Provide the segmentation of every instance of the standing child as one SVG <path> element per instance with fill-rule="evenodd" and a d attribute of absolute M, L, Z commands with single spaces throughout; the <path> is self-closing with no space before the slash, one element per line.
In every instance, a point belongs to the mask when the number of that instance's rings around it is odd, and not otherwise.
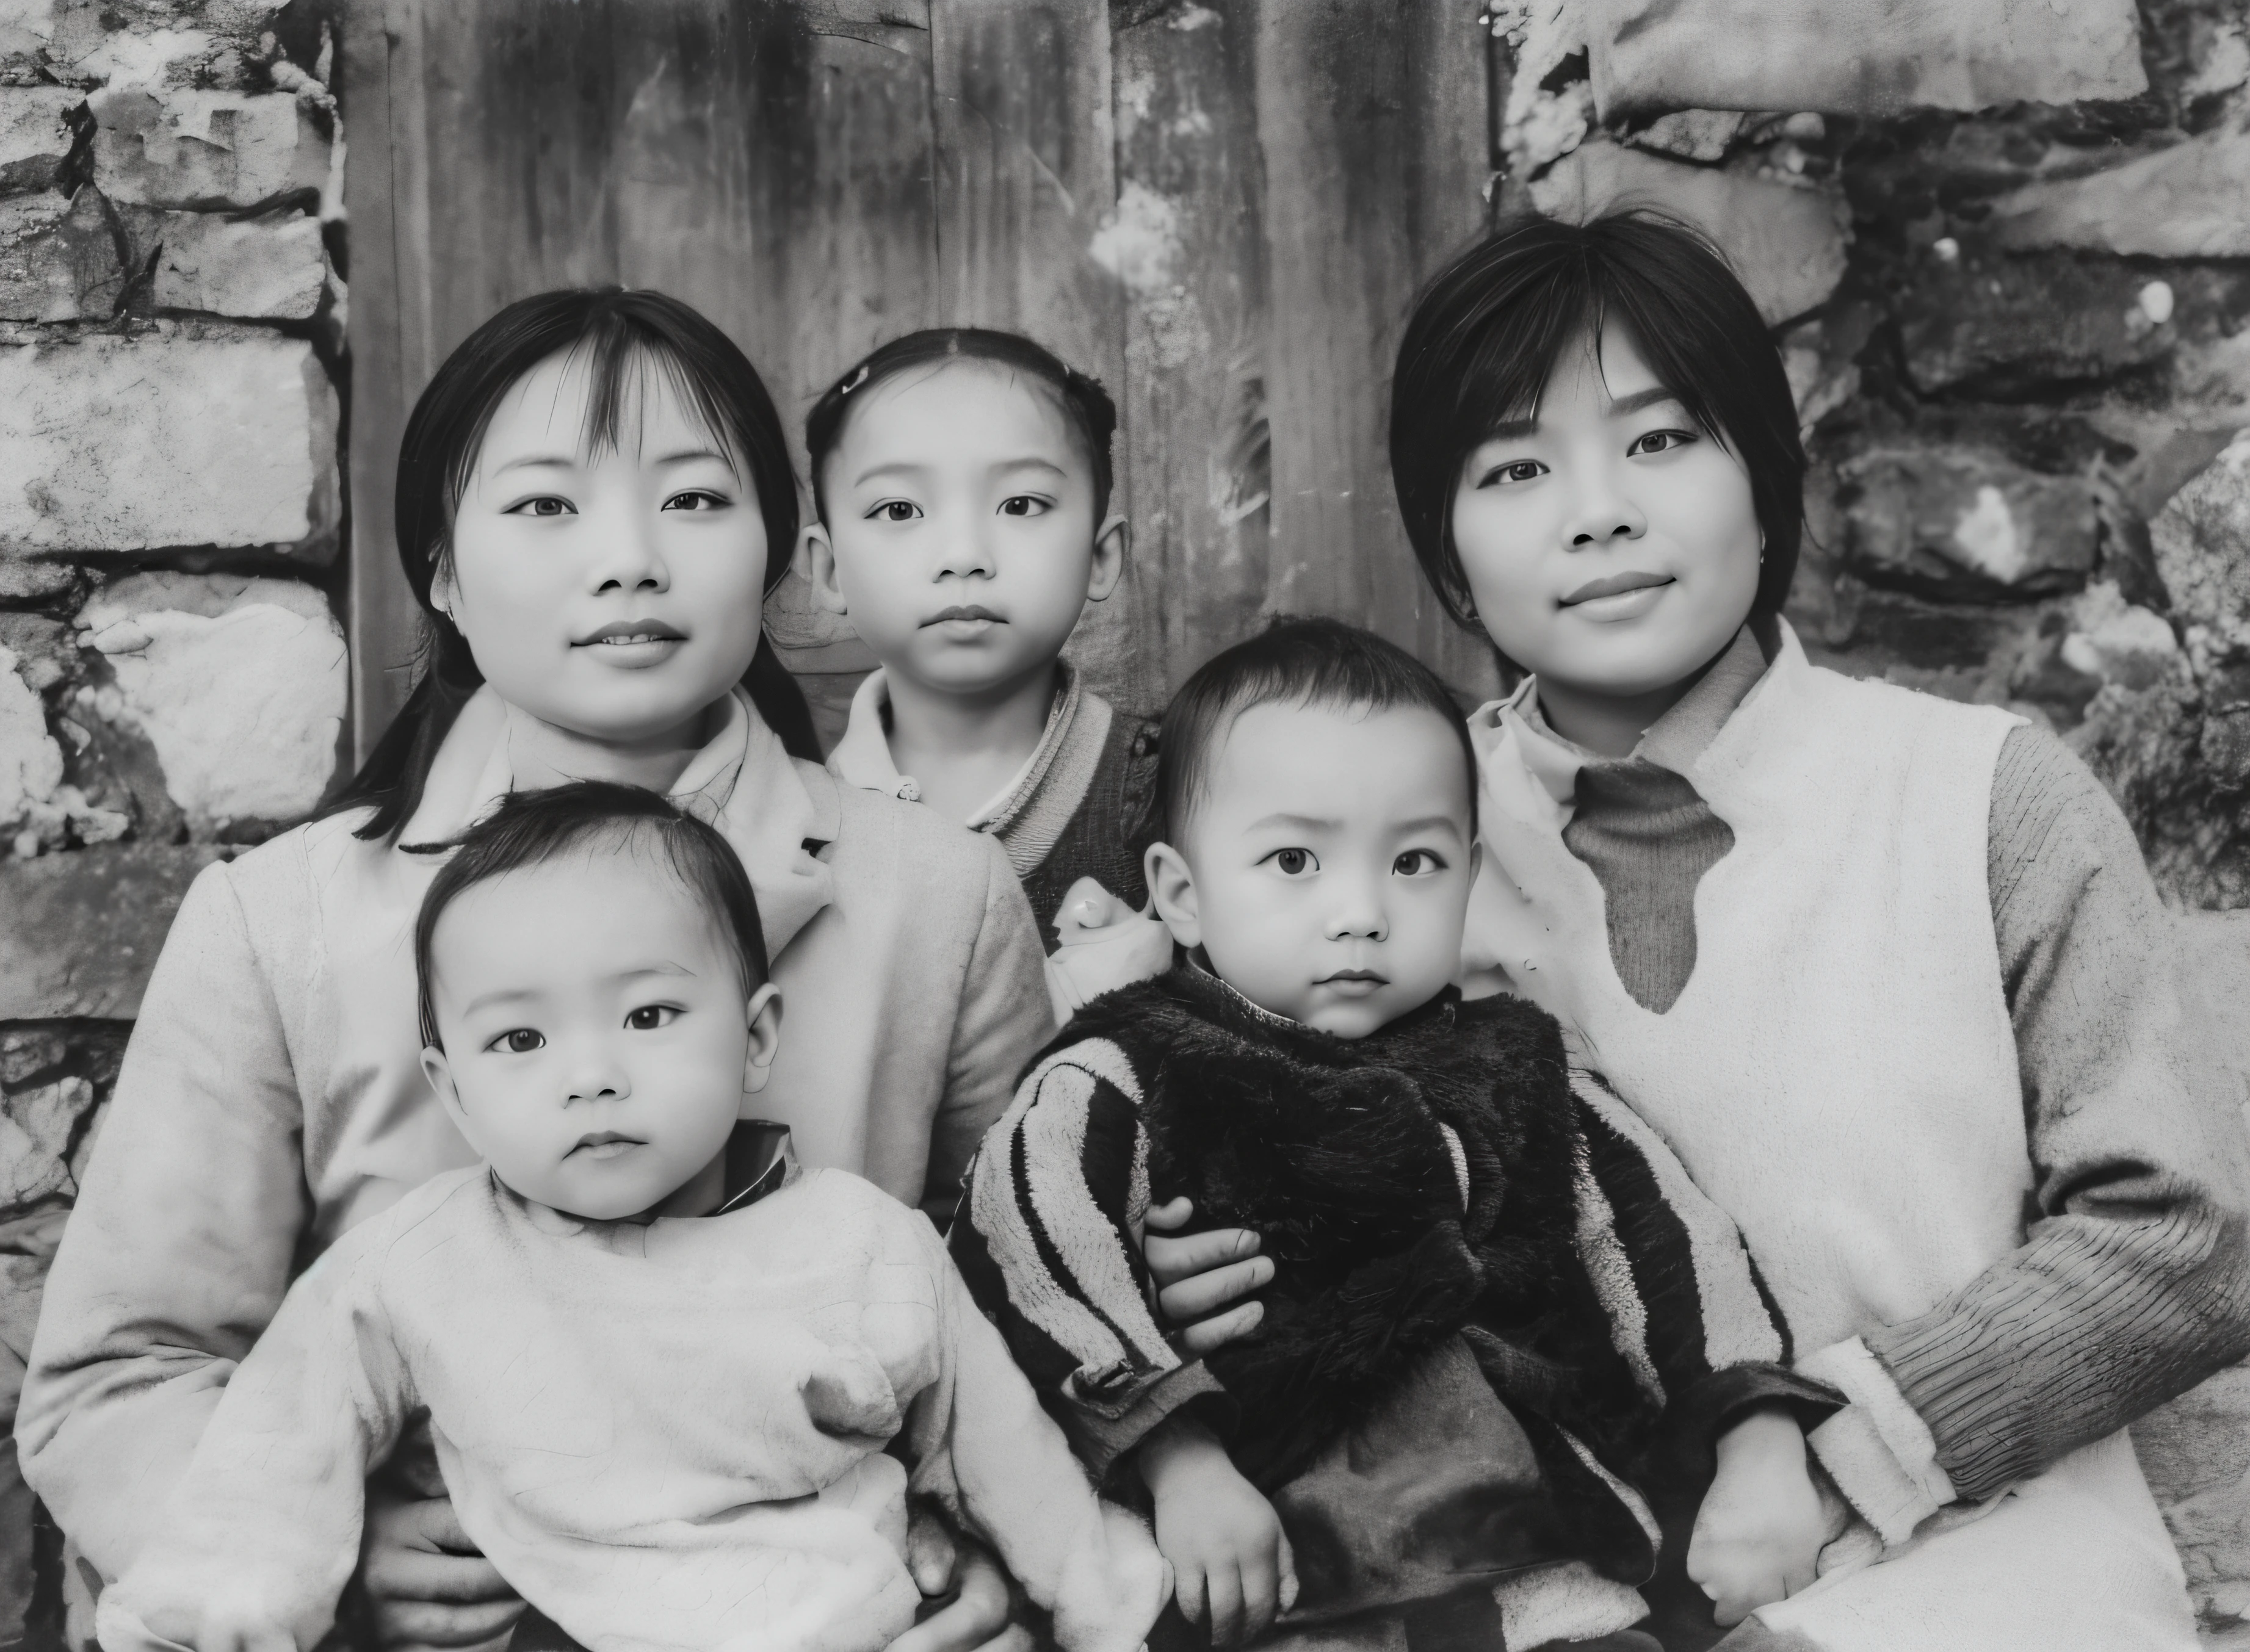
<path fill-rule="evenodd" d="M 921 331 L 881 347 L 839 381 L 813 408 L 806 433 L 818 519 L 802 532 L 802 555 L 817 601 L 850 620 L 881 664 L 860 687 L 830 767 L 846 784 L 907 799 L 999 840 L 1025 886 L 1050 955 L 1058 952 L 1058 922 L 1073 939 L 1093 927 L 1112 931 L 1106 951 L 1132 979 L 1160 967 L 1167 944 L 1155 922 L 1119 923 L 1147 905 L 1142 867 L 1147 798 L 1155 765 L 1151 724 L 1117 714 L 1060 655 L 1087 602 L 1104 602 L 1119 584 L 1128 545 L 1128 525 L 1112 507 L 1114 404 L 1101 385 L 1021 336 L 970 327 Z M 1065 1009 L 1101 987 L 1087 974 L 1091 955 L 1074 949 L 1049 976 Z"/>
<path fill-rule="evenodd" d="M 1790 1405 L 1826 1411 L 1824 1391 L 1786 1373 L 1787 1348 L 1732 1229 L 1701 1201 L 1658 1141 L 1588 1079 L 1574 1090 L 1553 1019 L 1512 997 L 1465 1005 L 1452 988 L 1475 857 L 1474 761 L 1460 718 L 1435 675 L 1387 642 L 1332 621 L 1297 621 L 1224 652 L 1191 677 L 1164 718 L 1160 787 L 1164 836 L 1147 858 L 1156 911 L 1192 961 L 1089 1004 L 1049 1050 L 979 1152 L 952 1241 L 971 1288 L 1098 1473 L 1133 1469 L 1152 1497 L 1158 1541 L 1177 1573 L 1181 1608 L 1223 1644 L 1261 1631 L 1280 1607 L 1291 1643 L 1363 1649 L 1516 1648 L 1618 1632 L 1638 1619 L 1658 1536 L 1631 1481 L 1662 1482 L 1717 1445 L 1716 1481 L 1703 1503 L 1689 1568 L 1737 1613 L 1806 1581 L 1826 1527 Z M 1184 1194 L 1205 1222 L 1258 1228 L 1279 1268 L 1258 1330 L 1203 1360 L 1184 1360 L 1151 1318 L 1139 1241 L 1149 1204 Z"/>
<path fill-rule="evenodd" d="M 997 1336 L 976 1311 L 928 1220 L 853 1175 L 746 1154 L 762 1131 L 738 1116 L 771 1073 L 781 1017 L 752 887 L 725 837 L 645 789 L 591 781 L 513 797 L 471 830 L 426 892 L 414 933 L 426 1078 L 483 1164 L 438 1176 L 338 1240 L 297 1283 L 224 1391 L 158 1530 L 100 1603 L 106 1652 L 308 1652 L 327 1634 L 360 1550 L 363 1481 L 423 1407 L 462 1529 L 531 1607 L 514 1644 L 607 1652 L 876 1652 L 912 1624 L 921 1597 L 907 1560 L 908 1497 L 932 1497 L 991 1540 L 1069 1649 L 1130 1652 L 1164 1600 L 1163 1566 L 1130 1517 L 1103 1510 Z"/>
<path fill-rule="evenodd" d="M 1782 617 L 1802 527 L 1803 457 L 1788 380 L 1750 299 L 1711 250 L 1674 224 L 1631 215 L 1517 225 L 1463 255 L 1422 298 L 1401 347 L 1391 421 L 1393 475 L 1414 549 L 1440 598 L 1530 675 L 1514 696 L 1476 714 L 1486 866 L 1469 922 L 1469 964 L 1553 1010 L 1745 1235 L 1812 1373 L 1853 1401 L 1810 1437 L 1819 1461 L 1862 1518 L 1854 1546 L 1883 1557 L 1757 1613 L 1726 1644 L 1823 1652 L 2096 1652 L 2195 1645 L 2181 1574 L 2124 1426 L 2250 1348 L 2240 1119 L 2183 1081 L 2172 933 L 2129 829 L 2098 782 L 2060 742 L 2015 716 L 1816 669 Z"/>

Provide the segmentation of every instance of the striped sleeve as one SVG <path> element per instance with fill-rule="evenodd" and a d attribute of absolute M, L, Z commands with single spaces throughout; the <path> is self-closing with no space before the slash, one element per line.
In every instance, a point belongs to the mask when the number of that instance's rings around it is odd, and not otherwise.
<path fill-rule="evenodd" d="M 1032 1070 L 977 1153 L 950 1242 L 954 1256 L 979 1306 L 999 1329 L 1015 1359 L 1098 1476 L 1180 1404 L 1220 1387 L 1199 1361 L 1184 1361 L 1155 1322 L 1141 1246 L 1149 1201 L 1148 1140 L 1140 1119 L 1140 1083 L 1122 1050 L 1107 1039 L 1088 1039 L 1058 1051 Z"/>
<path fill-rule="evenodd" d="M 1661 1137 L 1620 1101 L 1599 1074 L 1575 1069 L 1573 1085 L 1578 1158 L 1577 1254 L 1609 1323 L 1611 1338 L 1649 1405 L 1663 1413 L 1665 1433 L 1698 1461 L 1719 1426 L 1743 1407 L 1763 1401 L 1786 1401 L 1810 1422 L 1834 1409 L 1838 1398 L 1822 1385 L 1791 1372 L 1788 1328 L 1732 1222 L 1697 1189 Z"/>

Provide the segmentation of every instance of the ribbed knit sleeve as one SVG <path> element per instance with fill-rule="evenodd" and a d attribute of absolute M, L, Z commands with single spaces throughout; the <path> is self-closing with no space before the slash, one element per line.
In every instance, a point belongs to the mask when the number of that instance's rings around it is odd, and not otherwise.
<path fill-rule="evenodd" d="M 1936 1460 L 1959 1497 L 1979 1497 L 2110 1433 L 2250 1352 L 2249 1148 L 2233 1099 L 2198 1084 L 2189 1050 L 2205 1032 L 2184 1020 L 2175 973 L 2182 952 L 2172 919 L 2157 899 L 2130 829 L 2094 775 L 2053 736 L 2022 727 L 2006 739 L 1994 775 L 1988 869 L 1995 931 L 2019 1051 L 2033 1171 L 2035 1210 L 2026 1244 L 1929 1313 L 1864 1338 L 1935 1440 Z"/>
<path fill-rule="evenodd" d="M 1140 1083 L 1123 1051 L 1109 1040 L 1094 1038 L 1065 1047 L 1030 1073 L 976 1155 L 949 1248 L 980 1310 L 997 1326 L 1013 1358 L 1098 1476 L 1180 1405 L 1221 1387 L 1200 1361 L 1183 1361 L 1154 1319 L 1137 1229 L 1148 1202 L 1148 1150 L 1139 1112 Z"/>

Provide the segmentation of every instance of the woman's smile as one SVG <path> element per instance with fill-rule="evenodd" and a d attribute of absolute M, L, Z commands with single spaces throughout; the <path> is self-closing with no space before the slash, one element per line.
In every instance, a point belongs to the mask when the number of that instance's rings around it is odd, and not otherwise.
<path fill-rule="evenodd" d="M 1643 616 L 1657 605 L 1676 582 L 1668 576 L 1632 571 L 1589 582 L 1560 599 L 1558 606 L 1581 618 L 1601 623 L 1621 623 Z"/>
<path fill-rule="evenodd" d="M 636 618 L 611 623 L 578 640 L 572 646 L 593 650 L 604 663 L 631 669 L 642 669 L 662 663 L 678 653 L 687 639 L 686 634 L 673 626 L 653 619 Z"/>

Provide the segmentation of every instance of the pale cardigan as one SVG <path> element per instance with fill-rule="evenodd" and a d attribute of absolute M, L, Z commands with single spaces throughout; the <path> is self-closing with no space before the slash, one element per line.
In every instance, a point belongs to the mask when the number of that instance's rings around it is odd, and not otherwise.
<path fill-rule="evenodd" d="M 326 1635 L 361 1546 L 363 1477 L 424 1407 L 461 1527 L 515 1591 L 591 1652 L 878 1652 L 912 1624 L 921 1600 L 907 1563 L 909 1493 L 989 1538 L 1071 1652 L 1133 1652 L 1170 1594 L 1165 1566 L 1144 1530 L 1120 1510 L 1105 1516 L 1062 1435 L 974 1304 L 928 1221 L 854 1176 L 821 1170 L 733 1213 L 641 1222 L 581 1221 L 522 1199 L 481 1167 L 437 1177 L 340 1240 L 300 1279 L 226 1390 L 157 1535 L 102 1597 L 97 1625 L 106 1652 L 162 1652 L 150 1626 L 194 1623 L 215 1607 L 257 1614 L 309 1649 Z"/>
<path fill-rule="evenodd" d="M 24 1476 L 95 1567 L 114 1578 L 140 1545 L 235 1366 L 276 1311 L 290 1280 L 334 1239 L 433 1174 L 474 1162 L 419 1073 L 411 925 L 440 856 L 408 848 L 454 836 L 510 787 L 506 707 L 487 692 L 465 708 L 433 765 L 423 803 L 395 846 L 355 839 L 356 811 L 312 823 L 202 874 L 182 905 L 146 994 L 103 1132 L 48 1280 L 17 1419 Z M 780 1054 L 756 1111 L 789 1125 L 806 1164 L 851 1170 L 946 1222 L 973 1146 L 1008 1103 L 1016 1076 L 1052 1030 L 1040 946 L 1021 890 L 997 843 L 948 825 L 926 809 L 836 785 L 819 766 L 793 760 L 739 697 L 673 794 L 734 842 L 757 891 L 783 1006 Z"/>

